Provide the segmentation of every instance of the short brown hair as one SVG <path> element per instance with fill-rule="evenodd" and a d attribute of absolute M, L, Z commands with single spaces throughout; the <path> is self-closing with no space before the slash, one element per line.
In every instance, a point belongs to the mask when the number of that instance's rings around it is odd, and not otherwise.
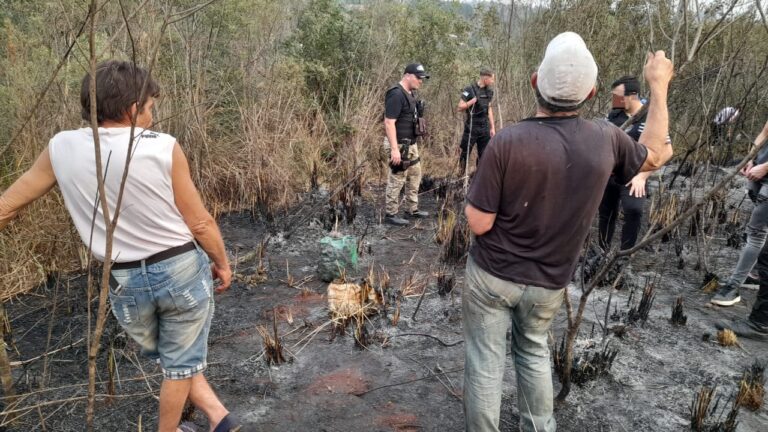
<path fill-rule="evenodd" d="M 484 68 L 480 69 L 480 76 L 492 77 L 494 76 L 494 72 L 491 69 L 487 68 Z"/>
<path fill-rule="evenodd" d="M 158 97 L 160 90 L 159 86 L 152 78 L 148 71 L 127 61 L 110 60 L 101 63 L 97 66 L 96 73 L 97 122 L 100 124 L 107 120 L 121 120 L 135 102 L 140 110 L 150 97 Z M 80 97 L 82 110 L 81 115 L 84 120 L 90 121 L 91 115 L 90 90 L 90 73 L 87 73 L 82 80 Z M 139 102 L 140 93 L 145 80 L 148 82 L 145 93 Z"/>

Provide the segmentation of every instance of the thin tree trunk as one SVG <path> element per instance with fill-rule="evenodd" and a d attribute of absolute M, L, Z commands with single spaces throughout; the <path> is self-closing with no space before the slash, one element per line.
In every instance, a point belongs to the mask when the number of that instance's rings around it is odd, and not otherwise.
<path fill-rule="evenodd" d="M 5 342 L 6 316 L 4 305 L 4 303 L 0 302 L 0 379 L 2 383 L 5 400 L 5 407 L 13 406 L 16 402 L 14 385 L 13 382 L 11 365 L 7 353 L 7 347 Z M 9 420 L 11 420 L 16 416 L 13 414 L 9 414 Z"/>

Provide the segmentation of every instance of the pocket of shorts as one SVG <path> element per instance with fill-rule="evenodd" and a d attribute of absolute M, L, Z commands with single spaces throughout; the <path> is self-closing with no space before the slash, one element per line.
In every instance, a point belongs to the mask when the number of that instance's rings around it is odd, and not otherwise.
<path fill-rule="evenodd" d="M 206 276 L 205 268 L 203 266 L 193 280 L 183 285 L 171 286 L 168 290 L 175 306 L 178 310 L 187 311 L 198 308 L 202 305 L 207 305 L 211 295 L 211 285 L 210 278 Z"/>
<path fill-rule="evenodd" d="M 121 326 L 125 327 L 133 325 L 139 322 L 139 316 L 138 307 L 134 296 L 127 296 L 117 295 L 110 292 L 109 297 L 113 314 Z"/>

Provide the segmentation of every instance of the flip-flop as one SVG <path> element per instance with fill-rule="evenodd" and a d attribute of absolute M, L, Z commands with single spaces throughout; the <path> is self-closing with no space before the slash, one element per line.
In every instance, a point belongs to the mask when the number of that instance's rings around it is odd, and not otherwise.
<path fill-rule="evenodd" d="M 186 421 L 187 422 L 184 422 L 178 426 L 178 430 L 182 432 L 198 432 L 197 426 L 194 423 Z"/>
<path fill-rule="evenodd" d="M 240 432 L 242 427 L 231 413 L 225 416 L 214 429 L 213 432 Z"/>

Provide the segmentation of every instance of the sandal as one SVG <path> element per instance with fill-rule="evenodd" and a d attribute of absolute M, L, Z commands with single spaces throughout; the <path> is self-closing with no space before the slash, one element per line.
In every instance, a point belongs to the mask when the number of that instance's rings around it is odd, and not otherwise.
<path fill-rule="evenodd" d="M 242 427 L 231 413 L 225 416 L 213 430 L 213 432 L 237 432 L 241 431 Z"/>
<path fill-rule="evenodd" d="M 177 430 L 181 432 L 198 432 L 197 426 L 193 423 L 188 421 L 185 421 L 178 426 Z"/>

